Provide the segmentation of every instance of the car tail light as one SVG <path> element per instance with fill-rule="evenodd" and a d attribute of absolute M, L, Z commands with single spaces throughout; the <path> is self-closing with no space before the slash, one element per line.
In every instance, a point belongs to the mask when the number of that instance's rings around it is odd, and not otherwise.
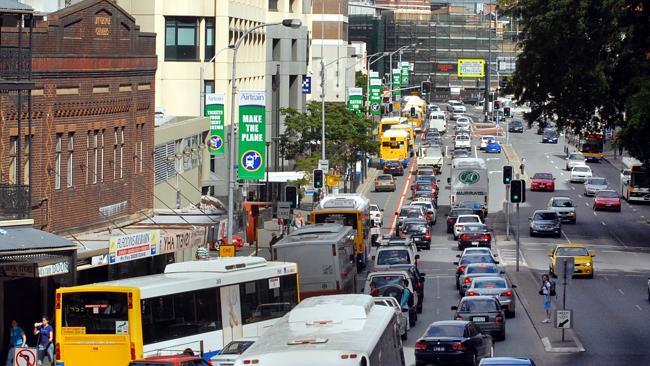
<path fill-rule="evenodd" d="M 427 344 L 422 342 L 418 342 L 417 344 L 416 342 L 415 349 L 418 350 L 426 350 L 427 348 Z"/>
<path fill-rule="evenodd" d="M 459 342 L 456 342 L 452 344 L 452 349 L 455 350 L 465 350 L 466 348 L 464 344 Z"/>
<path fill-rule="evenodd" d="M 481 236 L 481 240 L 485 241 L 489 241 L 491 239 L 491 235 L 489 234 L 484 234 Z"/>
<path fill-rule="evenodd" d="M 55 357 L 57 361 L 60 361 L 61 359 L 60 343 L 56 342 L 55 345 Z"/>
<path fill-rule="evenodd" d="M 465 277 L 464 282 L 466 284 L 470 284 L 471 282 L 471 278 L 469 277 Z"/>
<path fill-rule="evenodd" d="M 457 224 L 455 225 L 456 229 L 458 229 L 462 228 L 462 225 L 461 224 Z"/>
<path fill-rule="evenodd" d="M 61 309 L 61 293 L 57 293 L 55 299 L 55 308 L 57 309 Z"/>
<path fill-rule="evenodd" d="M 136 359 L 136 355 L 135 344 L 132 342 L 130 342 L 130 354 L 131 360 L 135 360 Z"/>
<path fill-rule="evenodd" d="M 496 323 L 502 323 L 503 321 L 503 317 L 501 315 L 497 315 L 495 318 Z"/>
<path fill-rule="evenodd" d="M 507 297 L 511 297 L 513 296 L 513 292 L 510 290 L 503 292 L 499 295 L 502 296 Z"/>
<path fill-rule="evenodd" d="M 467 291 L 466 294 L 466 296 L 478 296 L 479 294 L 473 291 Z"/>
<path fill-rule="evenodd" d="M 429 232 L 427 231 L 425 235 L 425 240 L 430 240 L 431 236 Z"/>
<path fill-rule="evenodd" d="M 462 316 L 458 315 L 457 314 L 454 318 L 454 320 L 463 320 Z"/>
<path fill-rule="evenodd" d="M 466 241 L 468 240 L 468 236 L 467 234 L 463 234 L 460 236 L 460 240 L 462 241 Z"/>
<path fill-rule="evenodd" d="M 460 272 L 464 271 L 465 267 L 466 266 L 460 266 L 456 269 Z"/>

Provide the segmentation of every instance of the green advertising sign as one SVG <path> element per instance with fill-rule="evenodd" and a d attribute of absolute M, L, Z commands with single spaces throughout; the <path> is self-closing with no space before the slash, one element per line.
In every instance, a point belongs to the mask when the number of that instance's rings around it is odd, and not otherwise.
<path fill-rule="evenodd" d="M 392 89 L 399 89 L 401 86 L 401 70 L 399 69 L 393 69 L 392 72 L 393 76 Z M 395 90 L 391 93 L 395 96 L 401 96 L 401 91 L 399 90 Z"/>
<path fill-rule="evenodd" d="M 349 88 L 348 97 L 348 109 L 358 114 L 363 114 L 363 88 Z"/>
<path fill-rule="evenodd" d="M 220 156 L 224 155 L 225 149 L 225 139 L 224 116 L 225 95 L 222 93 L 210 93 L 205 95 L 204 116 L 209 117 L 210 121 L 210 137 L 208 143 L 208 148 L 211 156 Z"/>
<path fill-rule="evenodd" d="M 405 86 L 409 85 L 410 81 L 409 82 L 410 74 L 410 64 L 407 62 L 403 62 L 400 69 L 401 73 L 401 86 Z"/>
<path fill-rule="evenodd" d="M 369 81 L 370 88 L 369 97 L 370 107 L 370 111 L 372 115 L 381 115 L 382 90 L 382 83 L 380 78 L 371 78 Z"/>
<path fill-rule="evenodd" d="M 239 95 L 238 156 L 238 179 L 257 180 L 264 179 L 265 170 L 266 126 L 265 119 L 266 115 L 265 110 L 265 91 L 242 91 Z"/>

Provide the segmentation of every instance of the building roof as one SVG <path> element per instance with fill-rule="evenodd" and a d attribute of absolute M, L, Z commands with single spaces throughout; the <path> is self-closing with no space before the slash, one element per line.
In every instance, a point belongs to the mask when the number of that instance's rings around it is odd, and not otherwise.
<path fill-rule="evenodd" d="M 8 228 L 0 228 L 0 254 L 7 254 L 28 251 L 51 249 L 62 249 L 68 247 L 76 247 L 76 245 L 64 238 L 51 233 L 39 230 L 29 227 L 12 227 Z"/>
<path fill-rule="evenodd" d="M 33 8 L 28 5 L 15 0 L 0 0 L 0 13 L 24 13 L 29 12 L 29 13 L 33 12 Z"/>

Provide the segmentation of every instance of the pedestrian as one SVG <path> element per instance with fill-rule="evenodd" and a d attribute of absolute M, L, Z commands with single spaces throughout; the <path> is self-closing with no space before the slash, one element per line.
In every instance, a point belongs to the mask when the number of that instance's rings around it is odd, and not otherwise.
<path fill-rule="evenodd" d="M 546 318 L 541 323 L 551 323 L 551 290 L 552 286 L 548 275 L 544 274 L 542 277 L 542 285 L 539 292 L 543 297 L 543 306 L 546 314 Z"/>
<path fill-rule="evenodd" d="M 289 226 L 290 226 L 290 231 L 294 231 L 299 229 L 304 225 L 304 221 L 300 213 L 296 214 L 298 215 L 293 216 Z"/>
<path fill-rule="evenodd" d="M 283 233 L 285 232 L 285 223 L 283 218 L 278 217 L 277 220 L 277 224 L 280 232 Z"/>
<path fill-rule="evenodd" d="M 403 289 L 400 301 L 400 305 L 402 309 L 406 309 L 408 310 L 413 302 L 411 291 L 409 289 L 409 280 L 407 279 L 403 279 Z"/>
<path fill-rule="evenodd" d="M 305 221 L 301 213 L 298 213 L 297 216 L 299 228 L 304 227 L 305 225 Z"/>
<path fill-rule="evenodd" d="M 50 365 L 54 363 L 54 358 L 53 353 L 54 349 L 53 342 L 53 335 L 54 335 L 52 326 L 49 323 L 49 318 L 43 314 L 41 323 L 34 323 L 34 329 L 33 334 L 38 336 L 38 365 L 42 365 L 44 359 L 47 355 Z"/>
<path fill-rule="evenodd" d="M 10 340 L 8 355 L 7 354 L 6 366 L 13 366 L 14 362 L 15 348 L 18 347 L 27 347 L 26 336 L 22 328 L 18 326 L 17 320 L 11 320 L 11 327 L 9 331 L 9 342 Z"/>
<path fill-rule="evenodd" d="M 623 145 L 619 142 L 618 150 L 619 152 L 619 156 L 621 156 L 622 158 L 623 150 Z"/>
<path fill-rule="evenodd" d="M 370 296 L 375 297 L 379 296 L 379 291 L 377 288 L 375 283 L 374 282 L 370 282 Z"/>
<path fill-rule="evenodd" d="M 524 175 L 525 165 L 525 159 L 524 157 L 521 161 L 520 167 L 520 171 L 522 176 Z"/>
<path fill-rule="evenodd" d="M 191 348 L 187 348 L 183 351 L 182 355 L 186 355 L 193 356 L 195 355 L 194 352 Z"/>

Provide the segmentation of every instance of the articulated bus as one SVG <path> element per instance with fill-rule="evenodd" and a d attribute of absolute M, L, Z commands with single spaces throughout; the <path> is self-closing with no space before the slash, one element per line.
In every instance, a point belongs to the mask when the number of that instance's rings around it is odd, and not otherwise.
<path fill-rule="evenodd" d="M 405 360 L 394 308 L 374 304 L 373 296 L 357 294 L 355 295 L 335 295 L 307 298 L 268 330 L 264 337 L 255 343 L 235 362 L 236 366 L 250 365 L 275 366 L 405 366 Z"/>
<path fill-rule="evenodd" d="M 401 117 L 385 117 L 380 120 L 380 121 L 378 125 L 378 139 L 381 139 L 384 133 L 389 130 L 392 126 L 402 124 L 407 124 L 408 122 L 407 118 Z"/>
<path fill-rule="evenodd" d="M 580 136 L 579 141 L 578 150 L 584 155 L 587 160 L 595 161 L 599 161 L 603 159 L 604 136 L 603 133 L 587 133 Z"/>
<path fill-rule="evenodd" d="M 310 221 L 312 224 L 323 223 L 336 223 L 345 226 L 349 226 L 356 230 L 355 243 L 355 249 L 357 268 L 361 269 L 366 267 L 371 248 L 369 231 L 371 227 L 370 214 L 370 207 L 368 199 L 359 194 L 333 194 L 327 196 L 320 201 L 318 205 L 310 214 Z"/>
<path fill-rule="evenodd" d="M 407 132 L 408 136 L 408 146 L 409 156 L 413 157 L 414 156 L 415 148 L 415 136 L 413 128 L 413 126 L 407 123 L 408 124 L 398 124 L 392 125 L 390 129 L 393 130 L 399 130 Z"/>
<path fill-rule="evenodd" d="M 379 141 L 380 145 L 379 153 L 380 161 L 380 165 L 382 168 L 386 161 L 400 161 L 405 169 L 409 163 L 409 151 L 408 132 L 401 130 L 396 130 L 390 129 L 384 133 L 382 137 Z"/>
<path fill-rule="evenodd" d="M 88 285 L 57 289 L 55 302 L 56 362 L 57 366 L 107 366 L 126 365 L 133 360 L 155 355 L 178 354 L 187 348 L 204 351 L 205 358 L 213 357 L 228 342 L 243 337 L 258 336 L 294 307 L 299 302 L 298 272 L 296 263 L 269 262 L 259 257 L 234 257 L 209 260 L 168 264 L 164 273 Z"/>

